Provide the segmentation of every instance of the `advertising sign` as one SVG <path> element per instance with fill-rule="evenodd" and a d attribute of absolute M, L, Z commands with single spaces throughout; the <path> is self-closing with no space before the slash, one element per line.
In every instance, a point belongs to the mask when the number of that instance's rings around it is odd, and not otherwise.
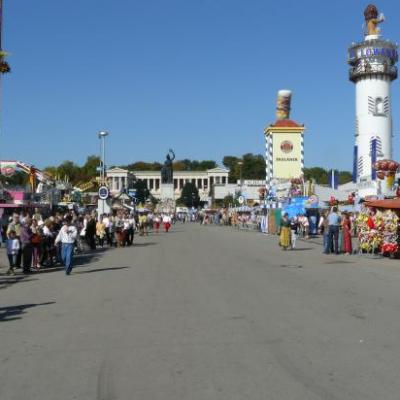
<path fill-rule="evenodd" d="M 376 171 L 374 167 L 375 162 L 376 164 L 377 158 L 377 139 L 373 139 L 371 143 L 371 177 L 372 181 L 376 181 Z"/>
<path fill-rule="evenodd" d="M 136 196 L 137 190 L 135 189 L 129 189 L 128 192 L 128 196 L 132 198 L 135 198 Z"/>
<path fill-rule="evenodd" d="M 106 186 L 102 186 L 99 188 L 98 195 L 100 200 L 106 200 L 109 196 L 109 191 L 107 187 Z"/>
<path fill-rule="evenodd" d="M 302 156 L 301 153 L 301 135 L 292 133 L 275 133 L 273 137 L 273 172 L 274 178 L 281 179 L 290 179 L 294 177 L 298 177 L 302 175 L 301 160 Z"/>

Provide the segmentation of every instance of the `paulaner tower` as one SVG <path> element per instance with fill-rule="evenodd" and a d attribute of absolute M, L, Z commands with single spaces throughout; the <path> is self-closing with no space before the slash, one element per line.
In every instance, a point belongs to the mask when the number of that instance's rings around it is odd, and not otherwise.
<path fill-rule="evenodd" d="M 275 123 L 269 125 L 264 130 L 266 149 L 266 189 L 267 195 L 270 191 L 272 182 L 286 182 L 294 178 L 302 178 L 304 167 L 304 135 L 305 127 L 290 119 L 291 102 L 292 94 L 291 90 L 280 90 L 278 93 Z"/>
<path fill-rule="evenodd" d="M 392 124 L 391 101 L 391 82 L 397 78 L 397 70 L 396 63 L 398 59 L 397 44 L 381 38 L 380 29 L 376 26 L 384 21 L 384 15 L 379 15 L 376 6 L 370 5 L 364 10 L 365 22 L 365 40 L 360 43 L 353 43 L 349 49 L 348 65 L 350 65 L 349 78 L 356 85 L 356 124 L 353 171 L 353 181 L 357 183 L 376 181 L 376 173 L 372 166 L 378 159 L 392 159 Z M 374 185 L 366 185 L 372 189 Z"/>

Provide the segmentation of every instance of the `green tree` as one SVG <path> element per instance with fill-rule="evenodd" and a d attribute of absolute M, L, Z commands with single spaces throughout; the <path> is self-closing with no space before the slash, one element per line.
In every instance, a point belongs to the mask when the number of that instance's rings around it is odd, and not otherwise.
<path fill-rule="evenodd" d="M 48 166 L 46 167 L 42 170 L 53 178 L 55 178 L 57 174 L 57 167 L 55 166 Z"/>
<path fill-rule="evenodd" d="M 217 163 L 215 161 L 211 160 L 202 160 L 204 161 L 200 161 L 198 166 L 197 168 L 193 168 L 193 170 L 197 170 L 201 171 L 215 168 L 217 167 Z"/>
<path fill-rule="evenodd" d="M 223 206 L 226 208 L 235 204 L 235 200 L 233 195 L 229 194 L 230 195 L 225 196 L 223 200 Z"/>
<path fill-rule="evenodd" d="M 242 175 L 243 179 L 254 179 L 256 180 L 265 179 L 265 161 L 264 156 L 259 154 L 255 155 L 251 153 L 243 154 L 242 161 L 243 162 L 242 169 Z"/>
<path fill-rule="evenodd" d="M 192 207 L 192 206 L 196 208 L 198 207 L 200 203 L 200 199 L 198 190 L 196 186 L 196 185 L 191 182 L 187 182 L 184 186 L 182 190 L 181 196 L 179 200 L 180 203 L 183 204 L 187 207 Z"/>
<path fill-rule="evenodd" d="M 131 171 L 142 171 L 147 170 L 156 171 L 160 171 L 163 165 L 157 162 L 153 162 L 151 163 L 142 161 L 138 161 L 128 165 L 129 166 L 122 166 L 122 167 Z"/>
<path fill-rule="evenodd" d="M 100 157 L 95 155 L 90 155 L 92 156 L 88 156 L 86 161 L 84 165 L 80 168 L 80 173 L 82 181 L 83 180 L 88 180 L 95 177 L 99 174 L 97 168 L 100 167 L 101 163 Z"/>
<path fill-rule="evenodd" d="M 353 174 L 351 172 L 347 171 L 339 171 L 339 182 L 340 184 L 344 184 L 352 181 L 353 177 Z"/>
<path fill-rule="evenodd" d="M 138 202 L 144 204 L 147 199 L 149 198 L 150 194 L 150 192 L 147 187 L 146 181 L 140 180 L 138 180 L 134 183 L 133 188 L 136 189 L 136 197 Z"/>
<path fill-rule="evenodd" d="M 304 177 L 306 181 L 314 179 L 318 185 L 319 184 L 326 185 L 328 182 L 328 172 L 326 169 L 319 167 L 313 167 L 311 168 L 305 168 L 304 171 Z"/>
<path fill-rule="evenodd" d="M 236 183 L 240 176 L 239 173 L 238 162 L 242 160 L 241 159 L 235 156 L 225 156 L 223 159 L 223 165 L 230 170 L 228 179 L 230 183 Z"/>
<path fill-rule="evenodd" d="M 57 168 L 57 173 L 61 179 L 67 178 L 70 182 L 75 183 L 79 178 L 80 168 L 74 163 L 72 161 L 66 160 L 61 163 Z"/>

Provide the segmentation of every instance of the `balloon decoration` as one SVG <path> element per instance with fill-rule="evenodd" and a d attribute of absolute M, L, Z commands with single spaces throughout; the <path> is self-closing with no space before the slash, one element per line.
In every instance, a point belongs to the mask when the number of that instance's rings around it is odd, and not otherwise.
<path fill-rule="evenodd" d="M 393 160 L 389 160 L 385 159 L 384 160 L 380 160 L 376 162 L 373 166 L 373 167 L 377 172 L 377 178 L 381 180 L 385 180 L 386 178 L 387 189 L 391 189 L 393 185 L 396 173 L 398 171 L 399 167 L 399 163 Z"/>

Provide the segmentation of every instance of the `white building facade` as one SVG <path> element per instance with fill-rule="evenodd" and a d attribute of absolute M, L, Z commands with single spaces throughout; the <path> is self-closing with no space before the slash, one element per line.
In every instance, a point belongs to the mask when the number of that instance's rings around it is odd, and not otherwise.
<path fill-rule="evenodd" d="M 175 200 L 179 198 L 185 184 L 189 182 L 194 184 L 197 187 L 201 201 L 208 201 L 210 194 L 210 189 L 215 186 L 226 186 L 228 182 L 229 169 L 218 167 L 204 171 L 174 171 L 173 176 L 173 180 Z M 150 192 L 155 198 L 159 199 L 161 195 L 161 176 L 160 171 L 135 171 L 131 172 L 121 168 L 112 168 L 107 171 L 107 180 L 109 188 L 112 194 L 120 193 L 123 189 L 128 189 L 132 187 L 135 180 L 140 180 L 145 182 Z"/>

